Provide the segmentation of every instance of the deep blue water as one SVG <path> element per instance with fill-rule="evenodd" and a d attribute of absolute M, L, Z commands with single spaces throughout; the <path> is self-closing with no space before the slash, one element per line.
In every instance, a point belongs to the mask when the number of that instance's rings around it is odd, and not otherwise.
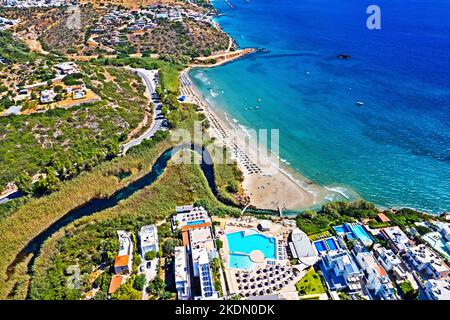
<path fill-rule="evenodd" d="M 446 0 L 358 0 L 230 0 L 235 9 L 229 8 L 223 0 L 214 0 L 214 5 L 225 15 L 217 19 L 225 31 L 231 34 L 241 47 L 267 48 L 269 52 L 256 54 L 218 68 L 191 71 L 191 76 L 206 98 L 221 112 L 226 112 L 243 126 L 251 128 L 280 128 L 280 156 L 288 161 L 291 167 L 324 186 L 343 188 L 349 194 L 355 192 L 364 198 L 384 206 L 406 206 L 434 212 L 450 211 L 450 3 Z M 373 3 L 379 5 L 382 12 L 382 30 L 367 30 L 366 25 L 366 8 Z M 349 53 L 353 58 L 346 60 L 337 59 L 336 54 Z M 259 109 L 247 110 L 243 108 L 259 105 Z M 356 100 L 365 102 L 363 107 L 356 106 Z"/>

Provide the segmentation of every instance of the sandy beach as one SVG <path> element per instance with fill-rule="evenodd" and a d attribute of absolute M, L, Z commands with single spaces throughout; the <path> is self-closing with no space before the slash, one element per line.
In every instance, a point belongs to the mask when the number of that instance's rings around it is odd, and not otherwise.
<path fill-rule="evenodd" d="M 248 135 L 240 128 L 227 119 L 226 115 L 221 118 L 205 100 L 193 84 L 188 74 L 190 67 L 180 74 L 181 94 L 186 96 L 186 102 L 197 104 L 205 114 L 210 124 L 208 134 L 216 139 L 216 143 L 226 146 L 232 157 L 237 163 L 244 176 L 243 188 L 250 200 L 250 204 L 258 208 L 265 209 L 282 210 L 286 209 L 293 210 L 311 207 L 321 202 L 328 192 L 323 188 L 313 183 L 279 162 L 277 157 L 270 153 L 263 152 L 255 146 L 248 142 Z"/>

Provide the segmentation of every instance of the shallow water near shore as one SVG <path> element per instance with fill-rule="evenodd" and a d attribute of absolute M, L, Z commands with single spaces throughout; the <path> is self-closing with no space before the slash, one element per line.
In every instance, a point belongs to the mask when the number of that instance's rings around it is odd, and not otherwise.
<path fill-rule="evenodd" d="M 368 1 L 307 0 L 303 1 L 271 0 L 253 1 L 231 0 L 234 10 L 224 2 L 217 0 L 213 2 L 223 15 L 217 19 L 223 29 L 237 41 L 240 47 L 266 48 L 268 52 L 259 52 L 232 63 L 215 68 L 191 70 L 190 76 L 205 98 L 220 113 L 227 113 L 229 118 L 247 128 L 274 128 L 280 130 L 280 158 L 293 169 L 321 185 L 347 195 L 357 194 L 381 206 L 406 206 L 431 212 L 450 211 L 450 55 L 450 13 L 447 0 L 438 0 L 434 2 L 412 0 L 406 4 L 399 0 L 381 0 L 377 3 L 382 11 L 382 30 L 367 30 L 366 24 Z M 337 59 L 337 54 L 351 54 L 351 59 Z M 364 106 L 357 106 L 356 101 L 364 101 Z"/>

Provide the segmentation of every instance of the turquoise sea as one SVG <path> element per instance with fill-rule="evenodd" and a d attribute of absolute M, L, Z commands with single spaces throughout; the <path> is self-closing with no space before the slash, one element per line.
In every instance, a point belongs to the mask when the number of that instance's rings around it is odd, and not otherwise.
<path fill-rule="evenodd" d="M 190 74 L 195 84 L 212 106 L 247 128 L 275 128 L 280 130 L 280 156 L 294 169 L 323 186 L 339 189 L 350 195 L 354 193 L 381 206 L 406 206 L 431 212 L 450 211 L 450 6 L 448 0 L 358 0 L 230 0 L 233 9 L 222 0 L 214 0 L 213 4 L 223 15 L 216 20 L 235 39 L 240 47 L 251 47 L 268 49 L 218 68 L 193 70 Z M 381 9 L 381 30 L 367 30 L 366 25 L 366 7 L 376 3 Z M 347 60 L 338 59 L 336 55 L 346 53 L 353 57 Z M 357 106 L 356 101 L 364 101 L 364 106 Z M 245 110 L 256 105 L 259 109 Z"/>

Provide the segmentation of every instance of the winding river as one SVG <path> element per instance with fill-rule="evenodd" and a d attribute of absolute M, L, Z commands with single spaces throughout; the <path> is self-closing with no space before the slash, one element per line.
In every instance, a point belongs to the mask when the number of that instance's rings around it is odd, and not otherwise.
<path fill-rule="evenodd" d="M 193 145 L 183 145 L 171 148 L 163 152 L 157 159 L 149 172 L 140 178 L 114 193 L 114 194 L 107 198 L 94 198 L 80 206 L 71 210 L 32 239 L 25 245 L 8 267 L 6 273 L 8 279 L 13 275 L 18 264 L 24 261 L 31 254 L 33 255 L 27 265 L 28 274 L 32 274 L 32 268 L 35 260 L 39 253 L 44 242 L 57 232 L 71 223 L 79 219 L 116 206 L 119 202 L 128 198 L 138 191 L 152 184 L 165 170 L 172 155 L 183 149 L 188 149 L 201 155 L 202 160 L 200 167 L 206 178 L 209 187 L 216 198 L 220 201 L 215 183 L 215 176 L 212 158 L 209 152 L 201 146 Z M 270 210 L 249 209 L 255 213 L 273 214 L 277 212 Z M 230 203 L 223 203 L 227 205 L 233 205 Z"/>

